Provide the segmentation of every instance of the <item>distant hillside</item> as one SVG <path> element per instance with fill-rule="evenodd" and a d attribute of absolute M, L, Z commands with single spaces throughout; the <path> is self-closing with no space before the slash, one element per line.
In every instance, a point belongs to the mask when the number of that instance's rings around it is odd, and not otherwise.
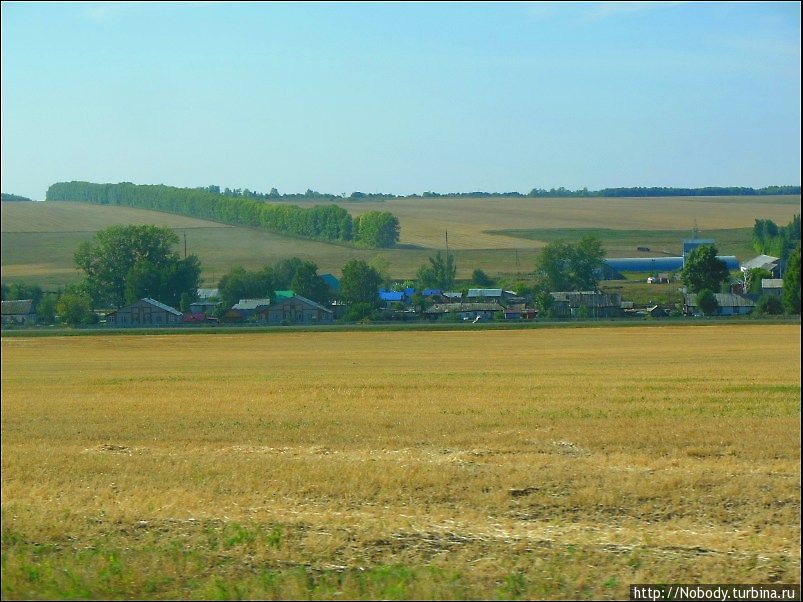
<path fill-rule="evenodd" d="M 0 201 L 18 202 L 21 201 L 32 201 L 32 199 L 18 195 L 7 193 L 0 193 Z"/>

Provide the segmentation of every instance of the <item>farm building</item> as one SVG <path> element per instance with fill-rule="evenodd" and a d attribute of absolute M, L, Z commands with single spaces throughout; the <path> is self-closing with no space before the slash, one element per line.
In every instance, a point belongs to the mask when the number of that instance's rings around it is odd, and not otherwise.
<path fill-rule="evenodd" d="M 319 276 L 324 282 L 327 286 L 330 292 L 335 294 L 340 292 L 340 281 L 333 275 L 328 273 Z"/>
<path fill-rule="evenodd" d="M 762 294 L 767 295 L 778 297 L 781 297 L 782 293 L 783 283 L 783 279 L 779 278 L 774 278 L 772 279 L 762 279 L 761 286 Z"/>
<path fill-rule="evenodd" d="M 329 307 L 333 313 L 333 319 L 338 320 L 344 317 L 348 311 L 348 307 L 347 303 L 341 300 L 335 300 L 330 303 Z"/>
<path fill-rule="evenodd" d="M 264 308 L 270 305 L 271 302 L 269 298 L 262 298 L 258 299 L 240 299 L 237 304 L 233 305 L 231 309 L 237 312 L 245 319 L 257 313 Z"/>
<path fill-rule="evenodd" d="M 534 309 L 526 308 L 523 306 L 510 306 L 504 310 L 504 318 L 507 320 L 518 320 L 516 319 L 533 320 L 536 316 L 538 312 Z"/>
<path fill-rule="evenodd" d="M 648 315 L 654 318 L 659 318 L 666 317 L 670 314 L 663 308 L 658 305 L 653 305 L 655 306 L 647 307 L 646 311 Z"/>
<path fill-rule="evenodd" d="M 442 293 L 443 298 L 445 298 L 448 302 L 453 303 L 458 303 L 462 301 L 462 292 L 456 291 L 447 291 Z"/>
<path fill-rule="evenodd" d="M 552 310 L 557 317 L 576 317 L 579 313 L 587 313 L 588 317 L 618 317 L 622 315 L 621 296 L 617 294 L 604 293 L 597 291 L 569 291 L 565 292 L 555 292 L 551 293 L 554 302 Z"/>
<path fill-rule="evenodd" d="M 745 273 L 752 269 L 762 269 L 766 270 L 772 274 L 775 279 L 781 277 L 782 267 L 782 263 L 779 258 L 762 254 L 746 262 L 741 265 L 741 271 Z"/>
<path fill-rule="evenodd" d="M 219 303 L 210 301 L 204 301 L 200 300 L 192 303 L 189 306 L 190 313 L 194 315 L 208 314 L 212 314 L 215 310 Z"/>
<path fill-rule="evenodd" d="M 111 312 L 106 315 L 106 324 L 113 326 L 134 326 L 153 325 L 174 324 L 181 323 L 183 319 L 182 313 L 176 309 L 150 298 L 144 298 L 127 306 Z"/>
<path fill-rule="evenodd" d="M 684 261 L 693 250 L 701 246 L 706 245 L 715 245 L 715 239 L 701 239 L 696 237 L 691 239 L 684 239 L 682 242 L 682 253 Z"/>
<path fill-rule="evenodd" d="M 196 295 L 199 300 L 215 299 L 219 297 L 219 288 L 197 288 Z"/>
<path fill-rule="evenodd" d="M 637 258 L 610 258 L 603 260 L 606 268 L 620 272 L 655 272 L 659 271 L 668 272 L 676 271 L 682 269 L 684 264 L 684 257 L 641 257 Z M 734 270 L 739 268 L 739 262 L 735 256 L 716 256 L 719 260 L 725 263 L 729 270 Z"/>
<path fill-rule="evenodd" d="M 37 316 L 33 309 L 33 301 L 29 299 L 27 300 L 12 300 L 2 301 L 2 310 L 0 314 L 3 325 L 31 325 L 36 324 Z"/>
<path fill-rule="evenodd" d="M 482 319 L 492 319 L 497 312 L 504 312 L 504 307 L 497 303 L 456 303 L 436 304 L 424 311 L 424 315 L 428 318 L 434 320 L 439 319 L 443 316 L 449 314 L 457 314 L 463 319 L 473 319 L 478 317 Z"/>
<path fill-rule="evenodd" d="M 274 324 L 290 323 L 295 324 L 324 324 L 333 322 L 333 311 L 311 300 L 299 295 L 294 295 L 293 297 L 282 299 L 277 299 L 275 303 L 260 310 L 259 315 L 259 321 Z"/>
<path fill-rule="evenodd" d="M 409 303 L 415 293 L 415 289 L 410 287 L 409 287 L 399 291 L 389 291 L 381 288 L 378 293 L 379 300 L 384 303 L 386 307 L 389 307 L 391 303 Z"/>
<path fill-rule="evenodd" d="M 714 293 L 718 307 L 716 314 L 720 316 L 741 315 L 748 314 L 755 308 L 755 301 L 746 296 L 729 293 Z M 692 316 L 701 316 L 704 314 L 697 305 L 696 295 L 692 294 L 684 294 L 684 314 Z"/>
<path fill-rule="evenodd" d="M 475 301 L 482 299 L 499 302 L 512 299 L 520 300 L 521 299 L 514 291 L 506 291 L 500 288 L 496 289 L 490 288 L 476 288 L 468 290 L 466 297 L 468 300 Z"/>

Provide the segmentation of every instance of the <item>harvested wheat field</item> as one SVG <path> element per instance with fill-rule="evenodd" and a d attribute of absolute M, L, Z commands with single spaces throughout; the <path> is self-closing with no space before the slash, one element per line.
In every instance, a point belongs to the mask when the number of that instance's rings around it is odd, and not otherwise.
<path fill-rule="evenodd" d="M 800 583 L 800 325 L 733 325 L 450 332 L 339 332 L 165 336 L 2 338 L 2 593 L 5 598 L 623 598 L 630 582 Z"/>

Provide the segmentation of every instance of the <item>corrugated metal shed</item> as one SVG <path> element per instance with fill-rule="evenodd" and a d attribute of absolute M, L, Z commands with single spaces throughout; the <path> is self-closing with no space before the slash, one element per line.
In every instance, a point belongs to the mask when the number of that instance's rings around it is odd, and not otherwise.
<path fill-rule="evenodd" d="M 324 282 L 327 286 L 332 292 L 339 292 L 340 288 L 340 281 L 333 275 L 328 273 L 319 276 Z"/>
<path fill-rule="evenodd" d="M 485 311 L 501 311 L 505 310 L 502 306 L 496 303 L 447 303 L 445 304 L 436 304 L 427 309 L 424 313 L 434 314 L 460 312 Z"/>
<path fill-rule="evenodd" d="M 466 297 L 470 299 L 475 298 L 501 298 L 503 294 L 503 289 L 499 288 L 498 289 L 486 288 L 477 288 L 473 289 L 469 289 Z"/>
<path fill-rule="evenodd" d="M 755 307 L 755 301 L 746 296 L 730 293 L 713 293 L 720 308 L 727 307 Z M 684 296 L 686 305 L 690 307 L 697 307 L 697 300 L 695 294 L 685 294 Z"/>
<path fill-rule="evenodd" d="M 683 267 L 684 261 L 684 257 L 648 257 L 646 258 L 609 258 L 604 260 L 605 265 L 614 270 L 622 272 L 643 272 L 662 271 L 666 272 L 679 270 Z M 739 268 L 739 262 L 735 256 L 717 256 L 717 259 L 725 263 L 729 270 L 734 270 Z"/>
<path fill-rule="evenodd" d="M 2 305 L 1 314 L 7 316 L 23 316 L 32 314 L 32 300 L 8 300 L 2 301 Z"/>
<path fill-rule="evenodd" d="M 261 299 L 240 299 L 238 303 L 231 307 L 235 310 L 247 310 L 245 311 L 255 310 L 261 307 L 270 305 L 270 298 L 263 298 Z"/>
<path fill-rule="evenodd" d="M 162 310 L 177 316 L 182 316 L 182 313 L 176 309 L 151 298 L 145 298 L 141 300 Z"/>
<path fill-rule="evenodd" d="M 219 297 L 219 288 L 197 288 L 197 298 L 201 300 L 212 298 L 216 298 Z"/>
<path fill-rule="evenodd" d="M 777 265 L 779 258 L 762 254 L 742 264 L 741 267 L 742 271 L 746 271 L 757 268 L 771 270 L 778 266 Z"/>

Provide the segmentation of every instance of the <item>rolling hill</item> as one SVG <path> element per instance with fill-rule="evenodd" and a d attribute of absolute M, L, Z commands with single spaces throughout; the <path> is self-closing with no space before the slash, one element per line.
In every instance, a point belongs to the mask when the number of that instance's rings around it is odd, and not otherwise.
<path fill-rule="evenodd" d="M 750 256 L 749 238 L 754 219 L 762 216 L 783 224 L 800 211 L 800 196 L 769 196 L 765 197 L 710 197 L 567 199 L 476 198 L 398 199 L 375 202 L 342 202 L 342 206 L 356 216 L 369 210 L 392 211 L 401 221 L 401 243 L 397 248 L 379 250 L 357 249 L 351 246 L 310 240 L 165 213 L 114 206 L 64 202 L 2 203 L 2 280 L 23 280 L 52 288 L 74 281 L 78 276 L 71 259 L 79 243 L 108 225 L 124 223 L 166 225 L 186 235 L 188 251 L 201 257 L 205 282 L 211 284 L 235 264 L 252 269 L 292 255 L 314 260 L 322 272 L 338 273 L 348 259 L 384 256 L 394 277 L 410 278 L 431 253 L 444 247 L 444 234 L 448 229 L 450 250 L 456 254 L 459 278 L 467 278 L 476 267 L 496 276 L 530 272 L 539 249 L 555 238 L 570 240 L 592 232 L 598 232 L 610 256 L 626 256 L 677 254 L 681 239 L 688 236 L 696 220 L 704 235 L 717 239 L 721 253 Z M 636 246 L 650 246 L 651 253 L 636 252 Z"/>

